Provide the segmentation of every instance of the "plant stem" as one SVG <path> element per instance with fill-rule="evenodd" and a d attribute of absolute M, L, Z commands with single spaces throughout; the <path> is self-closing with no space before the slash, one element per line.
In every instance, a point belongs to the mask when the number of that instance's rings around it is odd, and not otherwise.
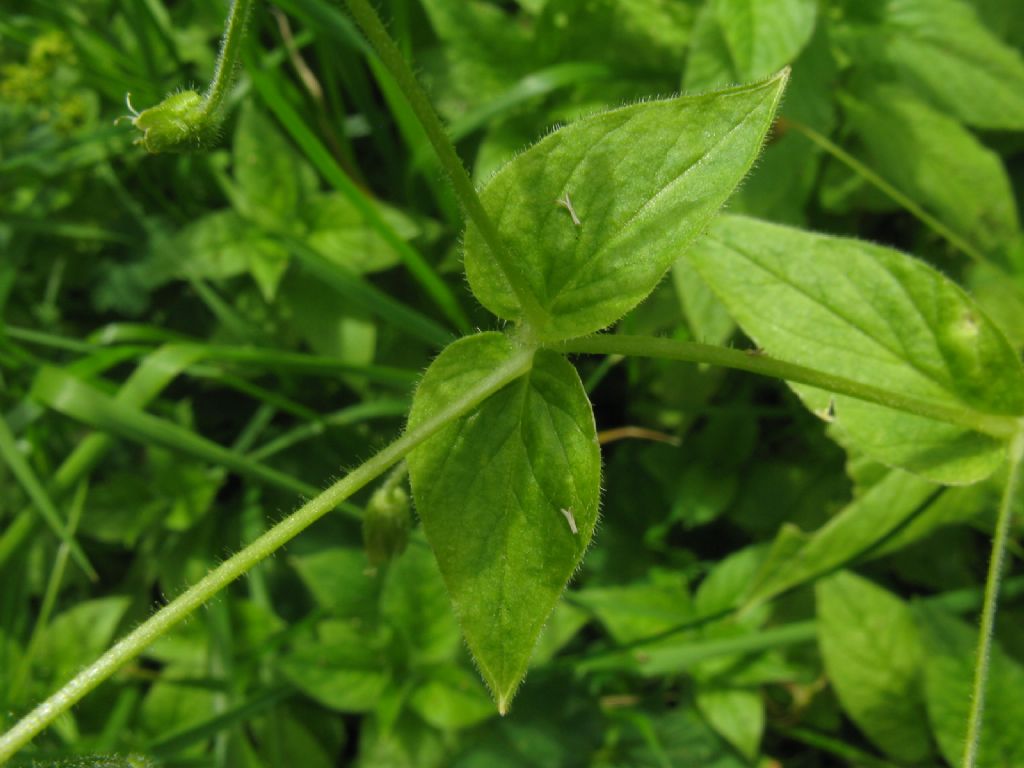
<path fill-rule="evenodd" d="M 804 384 L 916 415 L 950 423 L 1005 440 L 1016 436 L 1020 427 L 1014 417 L 989 414 L 919 399 L 800 365 L 778 360 L 762 353 L 757 354 L 711 345 L 660 338 L 610 334 L 604 334 L 576 339 L 551 345 L 552 349 L 565 353 L 606 354 L 660 358 L 717 365 Z"/>
<path fill-rule="evenodd" d="M 981 739 L 983 715 L 989 671 L 998 598 L 1004 570 L 1004 562 L 1015 500 L 1019 493 L 1024 473 L 1024 422 L 1011 445 L 1008 476 L 998 513 L 985 589 L 980 625 L 970 712 L 967 727 L 962 764 L 964 768 L 975 768 Z"/>
<path fill-rule="evenodd" d="M 541 307 L 513 255 L 502 243 L 497 228 L 486 212 L 473 184 L 427 95 L 416 79 L 401 53 L 368 0 L 345 0 L 350 12 L 400 87 L 421 124 L 443 167 L 467 215 L 479 231 L 523 309 L 524 318 L 536 327 L 544 325 L 547 315 L 546 311 Z"/>
<path fill-rule="evenodd" d="M 266 532 L 242 550 L 228 559 L 118 642 L 98 659 L 24 717 L 10 730 L 0 737 L 0 764 L 5 761 L 63 713 L 127 662 L 139 655 L 148 645 L 169 631 L 232 582 L 279 549 L 306 528 L 401 460 L 412 450 L 435 434 L 447 424 L 471 411 L 491 395 L 528 371 L 532 363 L 533 349 L 523 349 L 478 384 L 465 392 L 460 399 L 440 411 L 416 428 L 406 433 Z"/>
<path fill-rule="evenodd" d="M 787 118 L 783 124 L 793 128 L 819 147 L 827 152 L 886 195 L 951 245 L 978 263 L 983 264 L 987 263 L 986 257 L 975 247 L 935 217 L 930 214 L 915 201 L 862 162 L 812 128 L 800 122 Z"/>
<path fill-rule="evenodd" d="M 246 24 L 253 5 L 253 0 L 232 0 L 212 80 L 203 97 L 202 108 L 205 117 L 212 118 L 219 110 L 232 84 L 237 67 Z"/>

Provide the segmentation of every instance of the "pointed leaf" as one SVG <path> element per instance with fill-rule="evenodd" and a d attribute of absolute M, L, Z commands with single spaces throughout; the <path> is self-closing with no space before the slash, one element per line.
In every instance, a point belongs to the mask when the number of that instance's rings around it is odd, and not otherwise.
<path fill-rule="evenodd" d="M 538 302 L 549 316 L 543 327 L 533 329 L 541 340 L 555 340 L 579 336 L 608 326 L 641 301 L 652 290 L 688 242 L 695 238 L 745 175 L 759 151 L 788 77 L 782 72 L 770 80 L 717 93 L 639 104 L 584 118 L 552 134 L 511 161 L 495 175 L 482 192 L 482 200 Z M 476 228 L 470 225 L 464 238 L 467 276 L 479 301 L 501 318 L 519 320 L 522 309 Z"/>
<path fill-rule="evenodd" d="M 590 541 L 596 521 L 600 478 L 600 456 L 591 408 L 575 369 L 562 357 L 542 350 L 536 354 L 531 372 L 498 392 L 472 413 L 444 429 L 408 456 L 414 500 L 477 665 L 503 713 L 527 669 L 538 635 Z M 463 339 L 447 348 L 429 368 L 417 392 L 409 421 L 412 429 L 515 354 L 515 343 L 501 334 L 489 333 Z"/>
<path fill-rule="evenodd" d="M 849 239 L 822 236 L 740 217 L 723 216 L 687 257 L 749 335 L 772 356 L 921 400 L 987 415 L 1024 415 L 1024 372 L 1015 353 L 1000 333 L 961 289 L 928 265 L 895 251 Z M 1003 461 L 1006 442 L 975 431 L 800 385 L 793 386 L 805 403 L 817 413 L 834 412 L 836 434 L 883 464 L 904 468 L 941 483 L 968 484 L 989 475 Z"/>

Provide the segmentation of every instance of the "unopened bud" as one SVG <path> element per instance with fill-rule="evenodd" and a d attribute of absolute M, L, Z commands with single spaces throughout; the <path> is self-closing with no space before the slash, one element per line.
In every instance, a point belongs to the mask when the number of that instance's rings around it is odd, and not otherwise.
<path fill-rule="evenodd" d="M 408 493 L 399 485 L 391 486 L 385 485 L 373 494 L 366 508 L 363 520 L 363 532 L 364 546 L 371 565 L 377 567 L 386 563 L 403 552 L 407 546 L 411 524 L 410 506 Z"/>

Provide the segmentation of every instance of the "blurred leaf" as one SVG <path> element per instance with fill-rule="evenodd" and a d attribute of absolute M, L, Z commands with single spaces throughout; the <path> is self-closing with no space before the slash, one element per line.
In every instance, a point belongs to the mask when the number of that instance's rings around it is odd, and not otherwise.
<path fill-rule="evenodd" d="M 884 74 L 894 70 L 913 91 L 924 95 L 938 107 L 968 124 L 989 129 L 1024 130 L 1024 59 L 1020 52 L 1005 44 L 982 24 L 971 4 L 962 0 L 843 0 L 840 6 L 846 14 L 843 24 L 837 26 L 837 38 L 850 49 L 856 61 Z"/>
<path fill-rule="evenodd" d="M 481 688 L 472 672 L 456 666 L 444 666 L 434 671 L 429 679 L 413 691 L 410 697 L 410 707 L 433 727 L 445 730 L 456 730 L 474 725 L 494 716 L 493 703 Z"/>
<path fill-rule="evenodd" d="M 266 115 L 246 101 L 239 115 L 232 146 L 234 174 L 239 194 L 238 203 L 245 218 L 271 229 L 294 231 L 298 223 L 300 204 L 315 189 L 316 181 L 310 168 L 303 162 Z"/>
<path fill-rule="evenodd" d="M 361 212 L 351 203 L 350 199 L 338 193 L 330 193 L 315 198 L 304 213 L 310 229 L 308 240 L 309 245 L 330 260 L 359 274 L 378 271 L 389 268 L 400 262 L 399 254 L 379 232 L 367 224 Z M 414 221 L 397 209 L 381 203 L 375 203 L 383 220 L 404 240 L 412 240 L 421 234 L 421 228 Z"/>
<path fill-rule="evenodd" d="M 707 686 L 702 686 L 697 689 L 695 699 L 697 708 L 715 731 L 733 746 L 748 760 L 752 761 L 756 759 L 765 723 L 764 706 L 759 693 L 753 690 Z"/>
<path fill-rule="evenodd" d="M 277 665 L 282 674 L 304 692 L 325 706 L 338 711 L 354 713 L 372 711 L 391 682 L 391 675 L 387 666 L 381 637 L 358 629 L 355 623 L 331 620 L 318 623 L 315 637 L 298 640 L 289 652 L 277 661 Z"/>
<path fill-rule="evenodd" d="M 625 644 L 651 636 L 685 623 L 695 617 L 684 580 L 676 573 L 655 573 L 647 583 L 640 582 L 618 587 L 589 588 L 575 592 L 572 597 L 573 602 L 590 610 L 605 627 L 618 644 Z"/>
<path fill-rule="evenodd" d="M 817 3 L 813 0 L 707 0 L 697 19 L 685 70 L 684 87 L 688 92 L 724 87 L 736 82 L 747 82 L 769 76 L 794 61 L 813 33 L 817 14 Z"/>
<path fill-rule="evenodd" d="M 910 610 L 902 601 L 874 584 L 849 572 L 842 572 L 817 584 L 816 591 L 819 642 L 829 680 L 835 689 L 844 710 L 872 741 L 897 760 L 913 763 L 925 761 L 932 751 L 926 720 L 922 690 L 922 653 Z"/>
<path fill-rule="evenodd" d="M 925 693 L 929 718 L 942 754 L 951 765 L 958 765 L 963 753 L 963 744 L 972 694 L 977 641 L 975 628 L 933 606 L 917 604 L 914 611 L 924 648 Z M 996 641 L 992 654 L 987 696 L 977 763 L 978 768 L 1001 768 L 1024 763 L 1024 742 L 1018 737 L 1024 728 L 1024 701 L 1019 694 L 1024 688 L 1024 666 L 1009 656 Z"/>
<path fill-rule="evenodd" d="M 537 45 L 541 56 L 548 61 L 565 61 L 569 59 L 604 62 L 611 66 L 613 71 L 634 77 L 662 77 L 670 83 L 677 84 L 700 0 L 634 0 L 624 3 L 613 0 L 546 0 L 537 25 Z"/>
<path fill-rule="evenodd" d="M 361 549 L 353 547 L 330 547 L 306 554 L 290 556 L 289 560 L 318 604 L 338 617 L 355 618 L 369 618 L 375 614 L 377 581 L 369 572 L 365 554 Z"/>
<path fill-rule="evenodd" d="M 412 665 L 449 664 L 461 647 L 457 622 L 452 614 L 450 601 L 435 558 L 421 537 L 414 534 L 413 543 L 405 553 L 392 562 L 385 575 L 380 601 L 381 616 L 405 643 L 408 651 L 408 663 Z"/>
<path fill-rule="evenodd" d="M 888 86 L 875 86 L 858 92 L 857 98 L 844 100 L 850 124 L 864 142 L 875 163 L 888 180 L 939 216 L 942 221 L 987 253 L 996 252 L 1021 232 L 1017 208 L 1009 178 L 998 155 L 984 146 L 956 121 L 923 103 L 905 89 Z"/>
<path fill-rule="evenodd" d="M 79 602 L 72 607 L 56 615 L 46 628 L 41 637 L 35 663 L 44 673 L 48 683 L 62 682 L 77 672 L 105 650 L 113 639 L 116 631 L 129 606 L 129 598 L 121 596 L 110 596 Z"/>

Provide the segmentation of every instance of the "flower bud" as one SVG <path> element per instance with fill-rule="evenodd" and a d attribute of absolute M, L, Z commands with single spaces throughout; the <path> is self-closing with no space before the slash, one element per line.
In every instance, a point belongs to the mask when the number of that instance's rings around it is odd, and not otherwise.
<path fill-rule="evenodd" d="M 409 497 L 405 489 L 398 485 L 392 486 L 384 485 L 373 494 L 366 508 L 363 520 L 363 531 L 364 547 L 371 565 L 377 567 L 386 563 L 403 552 L 407 546 L 411 524 Z"/>

